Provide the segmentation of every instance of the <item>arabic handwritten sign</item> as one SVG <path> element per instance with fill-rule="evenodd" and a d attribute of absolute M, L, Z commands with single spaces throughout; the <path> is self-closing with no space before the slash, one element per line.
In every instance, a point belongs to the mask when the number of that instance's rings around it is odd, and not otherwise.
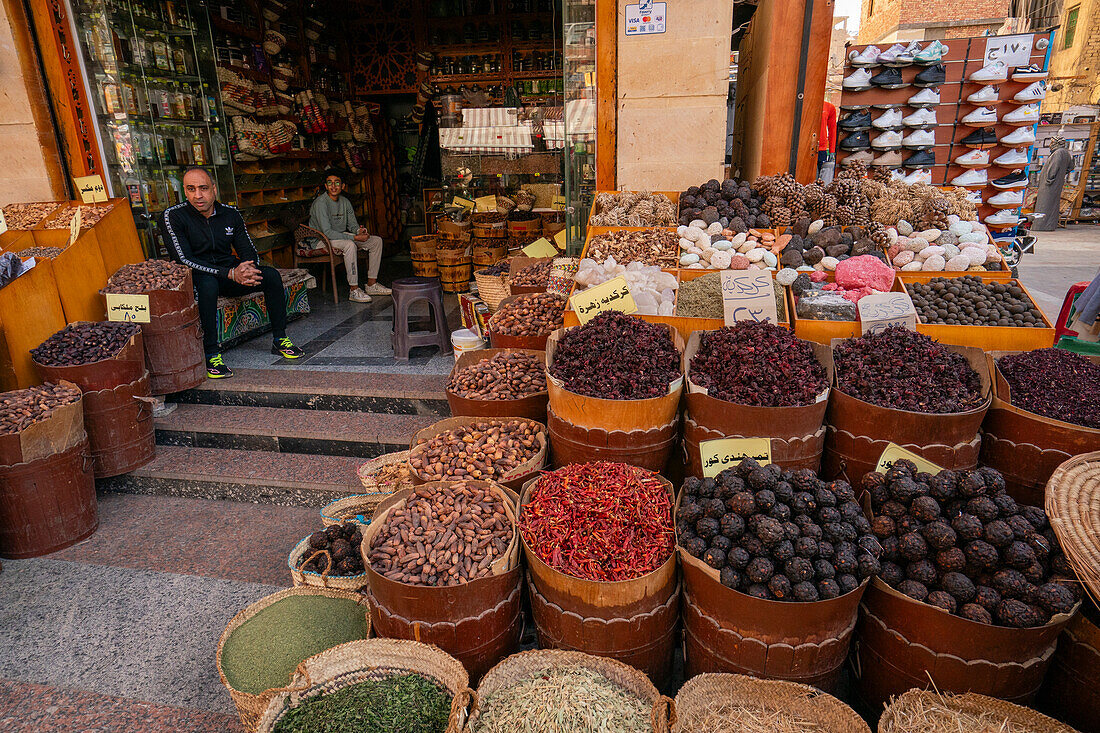
<path fill-rule="evenodd" d="M 942 471 L 941 467 L 925 459 L 918 455 L 891 442 L 883 452 L 875 470 L 880 473 L 885 473 L 892 463 L 901 459 L 907 459 L 913 462 L 919 471 L 935 475 Z"/>
<path fill-rule="evenodd" d="M 84 203 L 104 202 L 108 201 L 108 194 L 103 181 L 100 175 L 90 175 L 92 176 L 74 177 L 74 183 Z"/>
<path fill-rule="evenodd" d="M 82 209 L 78 206 L 70 223 L 70 235 L 68 245 L 70 246 L 75 242 L 79 235 L 82 223 Z"/>
<path fill-rule="evenodd" d="M 767 438 L 725 438 L 699 442 L 699 447 L 703 473 L 703 477 L 713 477 L 726 468 L 737 465 L 745 458 L 753 458 L 762 465 L 771 463 L 771 440 Z"/>
<path fill-rule="evenodd" d="M 858 301 L 857 305 L 863 334 L 869 333 L 877 333 L 891 326 L 900 326 L 916 331 L 916 312 L 911 299 L 907 293 L 890 292 L 865 296 Z"/>
<path fill-rule="evenodd" d="M 482 212 L 495 211 L 497 210 L 497 197 L 494 195 L 476 198 L 475 201 L 476 211 Z"/>
<path fill-rule="evenodd" d="M 553 209 L 560 211 L 566 209 L 566 198 L 561 195 L 554 195 L 552 205 Z"/>
<path fill-rule="evenodd" d="M 741 320 L 764 321 L 778 323 L 778 315 L 775 298 L 775 293 L 771 274 L 764 270 L 737 271 L 727 270 L 721 272 L 721 285 L 722 289 L 725 325 L 729 326 Z"/>
<path fill-rule="evenodd" d="M 475 202 L 471 200 L 462 197 L 456 196 L 452 199 L 452 204 L 467 209 L 471 209 L 475 207 Z"/>
<path fill-rule="evenodd" d="M 522 252 L 529 257 L 536 258 L 554 257 L 558 254 L 558 250 L 550 241 L 543 237 L 539 238 L 522 249 Z"/>
<path fill-rule="evenodd" d="M 628 285 L 624 277 L 619 276 L 604 283 L 574 294 L 570 299 L 570 303 L 582 326 L 604 310 L 616 310 L 626 314 L 634 313 L 637 309 L 635 302 L 630 293 Z"/>
<path fill-rule="evenodd" d="M 149 296 L 145 294 L 126 294 L 106 293 L 106 300 L 108 321 L 118 321 L 140 323 L 150 323 Z"/>
<path fill-rule="evenodd" d="M 1034 38 L 1033 33 L 1007 36 L 989 36 L 986 41 L 983 65 L 987 66 L 1001 60 L 1008 67 L 1024 66 L 1030 64 Z"/>

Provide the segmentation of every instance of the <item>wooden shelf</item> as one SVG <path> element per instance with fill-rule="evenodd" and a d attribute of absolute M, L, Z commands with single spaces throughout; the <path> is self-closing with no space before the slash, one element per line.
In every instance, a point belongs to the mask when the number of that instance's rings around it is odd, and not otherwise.
<path fill-rule="evenodd" d="M 234 35 L 250 39 L 257 42 L 262 41 L 262 32 L 258 29 L 250 29 L 241 24 L 228 21 L 212 13 L 209 16 L 212 25 L 219 30 Z"/>
<path fill-rule="evenodd" d="M 558 78 L 563 76 L 563 72 L 560 68 L 555 70 L 529 71 L 512 71 L 511 76 L 515 78 L 530 79 Z"/>
<path fill-rule="evenodd" d="M 508 75 L 501 72 L 495 72 L 488 74 L 448 75 L 431 76 L 430 81 L 437 83 L 496 83 L 508 81 Z"/>

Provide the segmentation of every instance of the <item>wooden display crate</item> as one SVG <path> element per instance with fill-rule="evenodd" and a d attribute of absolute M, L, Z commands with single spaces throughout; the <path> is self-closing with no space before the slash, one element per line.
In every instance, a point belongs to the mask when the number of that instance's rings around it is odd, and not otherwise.
<path fill-rule="evenodd" d="M 798 338 L 827 345 L 835 338 L 851 338 L 861 336 L 862 330 L 860 321 L 838 321 L 797 318 L 795 296 L 792 290 L 788 287 L 788 296 L 789 312 L 795 334 Z M 896 276 L 890 292 L 905 292 L 904 285 Z"/>
<path fill-rule="evenodd" d="M 600 194 L 607 193 L 615 194 L 624 193 L 639 193 L 634 191 L 629 192 L 625 191 L 611 190 L 613 191 L 596 191 L 593 197 L 593 202 L 589 214 L 588 220 L 590 223 L 595 211 L 595 200 Z M 680 192 L 660 191 L 653 191 L 649 193 L 658 193 L 663 194 L 669 198 L 675 207 L 678 214 L 679 206 L 679 200 Z M 606 230 L 618 227 L 598 227 L 599 229 Z M 591 228 L 591 223 L 588 228 Z"/>
<path fill-rule="evenodd" d="M 46 259 L 36 260 L 36 266 L 0 289 L 0 374 L 0 386 L 4 391 L 32 386 L 40 382 L 29 352 L 67 324 L 55 280 L 52 261 Z"/>
<path fill-rule="evenodd" d="M 1055 341 L 1055 329 L 1046 315 L 1025 286 L 1017 278 L 1002 282 L 1014 284 L 1021 288 L 1042 315 L 1044 328 L 1028 328 L 1008 326 L 982 326 L 929 324 L 921 323 L 919 311 L 917 331 L 925 334 L 942 343 L 964 346 L 974 346 L 987 351 L 1024 351 L 1052 347 Z"/>

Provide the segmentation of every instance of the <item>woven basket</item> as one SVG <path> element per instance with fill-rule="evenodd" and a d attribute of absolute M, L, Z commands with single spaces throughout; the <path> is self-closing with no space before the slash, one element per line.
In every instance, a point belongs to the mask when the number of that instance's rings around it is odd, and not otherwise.
<path fill-rule="evenodd" d="M 280 692 L 273 696 L 262 715 L 257 730 L 265 733 L 272 731 L 289 709 L 314 696 L 329 693 L 361 682 L 410 673 L 416 673 L 434 680 L 451 693 L 453 699 L 446 733 L 459 733 L 464 730 L 468 706 L 472 696 L 466 671 L 457 660 L 435 647 L 413 641 L 386 639 L 370 639 L 342 644 L 305 660 L 298 668 L 293 677 L 290 690 Z"/>
<path fill-rule="evenodd" d="M 931 691 L 913 689 L 896 698 L 885 708 L 878 725 L 878 733 L 937 733 L 949 731 L 953 733 L 986 733 L 990 731 L 1004 731 L 1014 733 L 1075 733 L 1074 729 L 1031 709 L 991 697 L 970 693 L 955 695 L 944 695 Z M 916 721 L 908 720 L 904 713 L 905 709 L 921 704 L 933 703 L 957 712 L 983 717 L 982 724 L 969 726 L 963 721 L 946 720 L 943 724 L 935 726 L 922 726 Z"/>
<path fill-rule="evenodd" d="M 838 699 L 811 686 L 786 681 L 758 679 L 744 675 L 707 673 L 693 677 L 682 687 L 676 697 L 672 729 L 673 733 L 711 733 L 713 724 L 708 722 L 708 710 L 721 705 L 745 709 L 755 714 L 786 713 L 805 722 L 806 729 L 824 733 L 871 733 L 867 723 L 853 710 Z M 736 718 L 723 717 L 731 724 L 736 723 Z M 728 730 L 736 729 L 734 724 Z"/>
<path fill-rule="evenodd" d="M 326 550 L 314 551 L 309 546 L 309 535 L 298 543 L 288 556 L 288 564 L 294 587 L 309 586 L 336 589 L 350 591 L 357 591 L 369 584 L 369 580 L 366 572 L 351 576 L 336 576 L 328 574 L 334 561 Z M 321 573 L 300 569 L 301 565 L 309 560 L 316 554 L 323 554 L 328 560 L 329 564 L 327 569 Z"/>
<path fill-rule="evenodd" d="M 1052 528 L 1056 535 L 1067 559 L 1093 599 L 1100 602 L 1100 451 L 1076 456 L 1064 462 L 1054 471 L 1046 486 L 1045 508 Z"/>
<path fill-rule="evenodd" d="M 364 525 L 368 525 L 378 504 L 394 492 L 415 485 L 411 475 L 403 480 L 381 484 L 375 478 L 379 470 L 385 467 L 407 461 L 409 451 L 399 451 L 374 458 L 362 464 L 357 471 L 366 493 L 347 496 L 330 503 L 320 510 L 322 521 L 326 527 L 346 521 L 355 521 Z"/>
<path fill-rule="evenodd" d="M 511 295 L 507 275 L 485 275 L 475 270 L 474 277 L 477 283 L 479 297 L 487 304 L 491 312 L 495 312 L 499 306 L 500 302 Z"/>
<path fill-rule="evenodd" d="M 578 667 L 589 669 L 602 675 L 615 684 L 636 695 L 646 703 L 652 706 L 651 721 L 654 733 L 668 733 L 670 729 L 671 700 L 661 695 L 644 673 L 619 661 L 573 651 L 547 650 L 531 650 L 509 656 L 487 672 L 477 688 L 477 700 L 481 700 L 499 691 L 549 668 Z M 479 712 L 475 709 L 470 713 L 469 730 L 475 730 Z"/>
<path fill-rule="evenodd" d="M 248 731 L 255 731 L 260 719 L 272 698 L 278 694 L 288 691 L 293 685 L 292 680 L 287 688 L 274 688 L 258 694 L 253 694 L 237 690 L 231 686 L 222 669 L 222 656 L 224 645 L 232 633 L 248 620 L 264 609 L 285 598 L 295 595 L 323 595 L 335 598 L 343 598 L 365 604 L 364 600 L 359 594 L 341 590 L 320 588 L 309 586 L 301 586 L 280 591 L 263 598 L 238 612 L 229 622 L 219 639 L 216 652 L 216 664 L 222 684 L 228 689 L 242 724 Z M 370 632 L 370 608 L 364 608 L 368 635 Z"/>

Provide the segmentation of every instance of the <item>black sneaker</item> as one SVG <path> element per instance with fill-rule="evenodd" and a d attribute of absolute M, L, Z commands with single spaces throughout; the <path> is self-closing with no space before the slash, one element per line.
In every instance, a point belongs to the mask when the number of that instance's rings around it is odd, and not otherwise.
<path fill-rule="evenodd" d="M 207 377 L 211 379 L 221 379 L 233 377 L 233 372 L 224 362 L 221 354 L 216 354 L 207 358 Z"/>
<path fill-rule="evenodd" d="M 293 344 L 289 338 L 284 337 L 275 341 L 272 347 L 272 353 L 287 359 L 297 359 L 303 357 L 306 352 Z"/>
<path fill-rule="evenodd" d="M 842 131 L 849 132 L 861 131 L 870 129 L 872 120 L 869 110 L 853 113 L 840 120 L 838 124 L 838 129 Z"/>
<path fill-rule="evenodd" d="M 945 81 L 946 75 L 946 68 L 944 64 L 938 63 L 927 67 L 921 70 L 914 79 L 914 85 L 920 87 L 930 87 L 940 85 Z M 874 83 L 874 78 L 871 82 Z"/>
<path fill-rule="evenodd" d="M 995 179 L 991 181 L 992 185 L 1000 189 L 1014 189 L 1026 187 L 1028 180 L 1028 176 L 1025 170 L 1021 169 L 1000 178 Z"/>
<path fill-rule="evenodd" d="M 870 83 L 875 86 L 886 89 L 897 89 L 909 86 L 903 79 L 900 69 L 892 67 L 886 67 L 881 71 L 870 79 Z"/>
<path fill-rule="evenodd" d="M 870 149 L 870 141 L 868 133 L 865 131 L 851 133 L 839 142 L 839 149 L 846 151 L 858 151 Z"/>
<path fill-rule="evenodd" d="M 923 168 L 929 168 L 936 165 L 936 158 L 933 150 L 929 148 L 925 148 L 919 150 L 905 160 L 904 167 L 916 169 Z"/>
<path fill-rule="evenodd" d="M 960 140 L 961 144 L 971 147 L 978 148 L 994 145 L 999 141 L 994 127 L 987 127 L 985 128 L 976 129 Z"/>

